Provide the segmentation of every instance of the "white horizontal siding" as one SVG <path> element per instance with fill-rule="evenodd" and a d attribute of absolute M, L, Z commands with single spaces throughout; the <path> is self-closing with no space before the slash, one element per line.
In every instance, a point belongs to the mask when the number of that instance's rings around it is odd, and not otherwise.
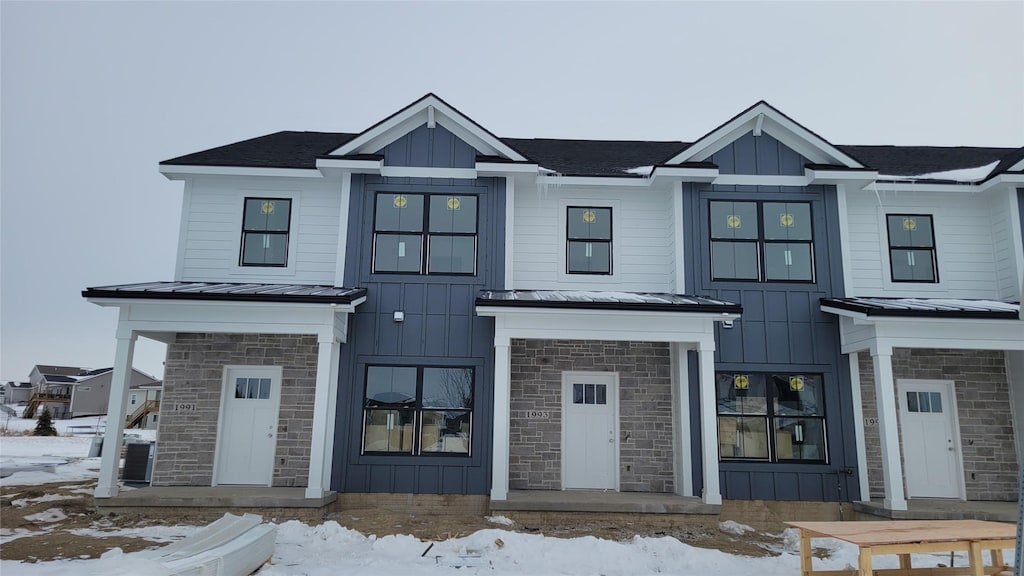
<path fill-rule="evenodd" d="M 181 281 L 290 283 L 332 285 L 335 279 L 337 256 L 340 201 L 340 184 L 328 181 L 295 180 L 282 178 L 211 178 L 195 178 L 191 185 L 181 246 L 183 256 L 180 277 Z M 244 198 L 257 196 L 291 198 L 293 202 L 289 260 L 288 268 L 238 267 Z"/>
<path fill-rule="evenodd" d="M 846 216 L 849 227 L 849 250 L 852 296 L 992 298 L 1000 298 L 1003 292 L 998 252 L 1002 249 L 995 240 L 1000 233 L 993 221 L 993 208 L 988 197 L 974 194 L 951 193 L 885 192 L 877 194 L 865 191 L 848 195 Z M 918 283 L 892 283 L 889 266 L 887 231 L 885 227 L 885 215 L 901 213 L 932 215 L 933 219 L 940 281 L 936 284 Z"/>
<path fill-rule="evenodd" d="M 669 192 L 631 189 L 595 190 L 581 187 L 560 186 L 539 190 L 535 188 L 517 188 L 514 200 L 514 228 L 512 249 L 514 289 L 555 289 L 671 292 L 674 279 L 674 240 L 671 196 Z M 566 207 L 589 204 L 612 207 L 613 233 L 613 272 L 611 276 L 587 275 L 570 275 L 565 273 L 566 227 Z"/>
<path fill-rule="evenodd" d="M 1020 298 L 1016 269 L 1017 265 L 1013 239 L 1013 227 L 1010 219 L 1014 209 L 1010 200 L 1010 193 L 1003 192 L 993 195 L 991 204 L 992 231 L 994 239 L 994 261 L 997 277 L 997 287 L 1000 300 L 1015 300 Z"/>

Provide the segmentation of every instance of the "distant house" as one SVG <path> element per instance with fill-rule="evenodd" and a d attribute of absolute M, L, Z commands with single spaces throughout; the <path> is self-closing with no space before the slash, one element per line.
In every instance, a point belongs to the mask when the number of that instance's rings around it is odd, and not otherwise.
<path fill-rule="evenodd" d="M 92 369 L 66 366 L 35 365 L 30 374 L 30 382 L 32 393 L 24 414 L 25 418 L 33 418 L 45 406 L 49 409 L 54 418 L 65 419 L 86 416 L 102 415 L 107 413 L 111 380 L 113 375 L 113 368 Z M 151 376 L 133 368 L 130 386 L 135 387 L 160 385 L 160 382 Z"/>
<path fill-rule="evenodd" d="M 0 392 L 3 398 L 2 403 L 7 404 L 17 404 L 21 402 L 27 402 L 31 396 L 33 388 L 31 382 L 16 382 L 10 381 L 0 385 Z"/>

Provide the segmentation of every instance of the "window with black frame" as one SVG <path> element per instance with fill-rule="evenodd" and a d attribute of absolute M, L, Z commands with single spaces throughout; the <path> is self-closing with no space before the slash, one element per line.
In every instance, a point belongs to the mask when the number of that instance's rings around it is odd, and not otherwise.
<path fill-rule="evenodd" d="M 431 454 L 470 455 L 472 427 L 474 368 L 457 367 L 368 366 L 366 372 L 366 382 L 364 403 L 363 453 L 418 455 Z"/>
<path fill-rule="evenodd" d="M 721 460 L 756 460 L 776 462 L 802 462 L 827 463 L 826 440 L 826 428 L 821 375 L 746 373 L 716 373 L 719 448 Z"/>
<path fill-rule="evenodd" d="M 245 198 L 244 202 L 241 246 L 239 264 L 245 266 L 282 267 L 287 266 L 288 249 L 290 226 L 291 200 L 278 198 Z"/>
<path fill-rule="evenodd" d="M 709 208 L 711 251 L 711 280 L 727 280 L 777 282 L 814 282 L 814 268 L 813 234 L 810 203 L 803 202 L 718 201 L 711 201 Z"/>
<path fill-rule="evenodd" d="M 567 207 L 567 244 L 566 273 L 573 274 L 611 275 L 612 271 L 612 209 L 608 207 Z"/>
<path fill-rule="evenodd" d="M 937 261 L 932 217 L 928 215 L 888 214 L 887 223 L 892 282 L 909 282 L 934 283 L 938 282 Z"/>
<path fill-rule="evenodd" d="M 376 193 L 375 198 L 373 273 L 472 275 L 476 273 L 478 218 L 478 198 L 471 195 L 390 193 Z"/>

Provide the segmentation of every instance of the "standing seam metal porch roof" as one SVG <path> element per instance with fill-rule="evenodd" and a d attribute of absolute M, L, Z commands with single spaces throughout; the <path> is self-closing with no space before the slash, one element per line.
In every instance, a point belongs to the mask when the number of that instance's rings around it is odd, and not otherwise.
<path fill-rule="evenodd" d="M 740 314 L 743 306 L 730 302 L 706 297 L 675 294 L 602 291 L 536 290 L 514 290 L 492 291 L 485 290 L 480 292 L 476 300 L 476 306 L 565 309 L 659 311 L 668 312 L 693 312 L 731 314 Z"/>
<path fill-rule="evenodd" d="M 988 300 L 953 299 L 949 298 L 895 298 L 873 297 L 849 297 L 847 298 L 821 298 L 821 306 L 863 314 L 872 317 L 912 317 L 945 318 L 1003 319 L 1019 320 L 1020 304 Z"/>
<path fill-rule="evenodd" d="M 284 284 L 179 282 L 178 282 L 152 282 L 87 288 L 81 293 L 84 298 L 102 298 L 119 299 L 123 298 L 148 299 L 226 301 L 337 304 L 350 304 L 354 301 L 366 296 L 366 289 L 325 286 Z"/>

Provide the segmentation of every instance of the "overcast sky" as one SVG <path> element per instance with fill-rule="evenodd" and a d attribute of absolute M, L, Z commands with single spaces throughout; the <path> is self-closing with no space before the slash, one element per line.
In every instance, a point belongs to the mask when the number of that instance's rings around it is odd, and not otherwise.
<path fill-rule="evenodd" d="M 168 158 L 280 130 L 360 131 L 428 92 L 434 92 L 496 134 L 515 137 L 693 140 L 762 98 L 834 144 L 1024 146 L 1024 2 L 909 3 L 451 3 L 20 3 L 0 1 L 0 113 L 0 380 L 25 380 L 34 363 L 112 366 L 117 311 L 92 305 L 79 296 L 83 287 L 173 279 L 183 184 L 162 178 L 156 163 Z M 162 377 L 163 346 L 140 338 L 135 367 Z"/>

